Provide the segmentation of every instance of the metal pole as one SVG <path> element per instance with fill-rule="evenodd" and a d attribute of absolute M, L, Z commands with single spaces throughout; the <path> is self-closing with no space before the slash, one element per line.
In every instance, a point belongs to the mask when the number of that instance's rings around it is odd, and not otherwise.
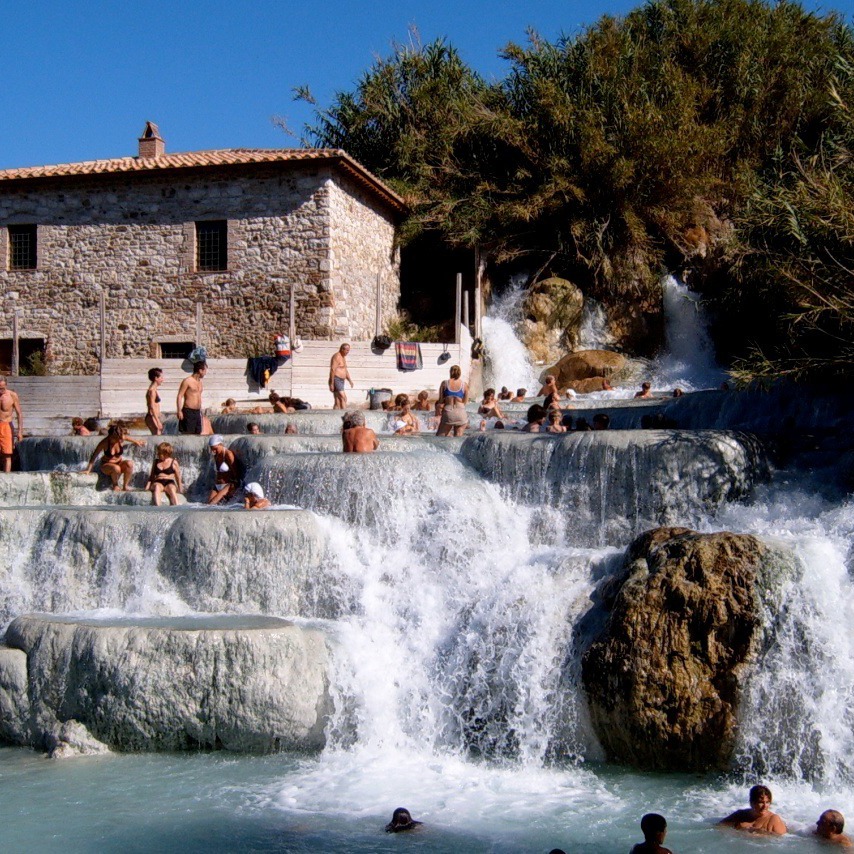
<path fill-rule="evenodd" d="M 381 273 L 377 272 L 376 299 L 376 310 L 375 331 L 375 335 L 380 335 L 382 331 L 381 324 L 382 320 L 381 305 L 381 288 L 382 284 L 381 277 Z"/>
<path fill-rule="evenodd" d="M 20 359 L 19 348 L 18 312 L 16 308 L 12 312 L 12 347 L 11 374 L 18 377 L 20 368 L 19 361 Z"/>
<path fill-rule="evenodd" d="M 456 299 L 455 322 L 455 344 L 459 345 L 461 341 L 461 315 L 462 293 L 462 274 L 457 272 L 456 279 Z"/>
<path fill-rule="evenodd" d="M 465 291 L 463 294 L 463 306 L 462 323 L 464 328 L 470 329 L 469 314 L 469 292 Z"/>
<path fill-rule="evenodd" d="M 103 290 L 99 293 L 99 317 L 100 339 L 100 361 L 102 368 L 106 357 L 106 296 Z"/>
<path fill-rule="evenodd" d="M 202 345 L 202 302 L 196 302 L 195 323 L 195 344 L 197 347 Z"/>

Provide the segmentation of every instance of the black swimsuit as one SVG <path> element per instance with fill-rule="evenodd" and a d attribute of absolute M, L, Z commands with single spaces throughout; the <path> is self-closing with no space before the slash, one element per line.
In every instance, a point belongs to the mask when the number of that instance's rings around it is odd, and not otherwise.
<path fill-rule="evenodd" d="M 103 463 L 110 463 L 115 462 L 122 458 L 124 450 L 124 444 L 120 442 L 118 444 L 108 445 L 106 450 L 105 448 Z"/>
<path fill-rule="evenodd" d="M 160 483 L 164 485 L 173 484 L 177 484 L 175 477 L 174 459 L 172 460 L 166 468 L 159 468 L 159 461 L 155 461 L 152 467 L 152 475 L 150 479 L 153 483 Z"/>

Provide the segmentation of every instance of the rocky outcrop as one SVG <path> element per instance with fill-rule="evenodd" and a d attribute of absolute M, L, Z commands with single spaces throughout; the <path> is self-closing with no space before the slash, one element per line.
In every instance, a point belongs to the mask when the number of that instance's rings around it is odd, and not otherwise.
<path fill-rule="evenodd" d="M 587 350 L 569 354 L 543 373 L 552 374 L 556 376 L 558 388 L 562 389 L 575 382 L 595 378 L 607 378 L 613 376 L 625 368 L 627 364 L 626 358 L 618 353 L 606 350 Z"/>
<path fill-rule="evenodd" d="M 576 345 L 581 322 L 584 297 L 579 288 L 568 280 L 553 276 L 537 282 L 528 289 L 522 306 L 525 317 L 523 339 L 535 360 L 551 362 Z"/>
<path fill-rule="evenodd" d="M 322 633 L 275 618 L 233 617 L 91 621 L 47 615 L 28 615 L 15 619 L 7 631 L 6 648 L 0 648 L 0 738 L 8 742 L 46 748 L 59 755 L 104 750 L 171 750 L 211 748 L 248 752 L 318 749 L 323 746 L 325 722 L 331 708 L 328 692 L 326 643 Z"/>
<path fill-rule="evenodd" d="M 801 568 L 791 551 L 749 536 L 729 533 L 701 534 L 679 527 L 653 529 L 637 538 L 627 550 L 621 573 L 603 581 L 597 592 L 598 603 L 585 619 L 581 632 L 592 631 L 595 638 L 583 655 L 582 676 L 593 726 L 610 759 L 641 768 L 685 771 L 729 768 L 737 733 L 739 700 L 757 654 L 773 631 L 765 614 L 775 614 L 786 583 L 800 576 Z"/>

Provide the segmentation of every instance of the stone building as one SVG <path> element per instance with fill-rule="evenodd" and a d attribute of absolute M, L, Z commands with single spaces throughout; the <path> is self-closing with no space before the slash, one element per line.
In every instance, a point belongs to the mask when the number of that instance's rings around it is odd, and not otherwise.
<path fill-rule="evenodd" d="M 182 358 L 195 343 L 205 346 L 211 357 L 241 358 L 270 352 L 272 335 L 289 331 L 292 291 L 296 334 L 303 338 L 370 340 L 375 333 L 378 297 L 383 322 L 396 313 L 400 294 L 399 257 L 394 240 L 396 223 L 404 210 L 404 201 L 341 150 L 236 149 L 167 154 L 156 125 L 148 123 L 139 142 L 139 156 L 0 171 L 0 280 L 5 310 L 0 318 L 0 370 L 10 368 L 13 314 L 15 308 L 22 367 L 31 353 L 41 351 L 51 373 L 96 373 L 100 357 Z M 100 353 L 102 304 L 105 353 Z"/>

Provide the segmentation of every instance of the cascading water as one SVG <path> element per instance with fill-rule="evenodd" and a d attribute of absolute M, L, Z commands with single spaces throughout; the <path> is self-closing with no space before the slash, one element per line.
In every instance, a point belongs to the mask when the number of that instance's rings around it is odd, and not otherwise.
<path fill-rule="evenodd" d="M 493 387 L 497 390 L 504 386 L 513 391 L 523 387 L 532 395 L 539 389 L 538 372 L 532 361 L 530 354 L 518 336 L 517 329 L 522 320 L 522 302 L 524 298 L 527 274 L 518 274 L 511 279 L 505 291 L 494 300 L 482 322 L 485 353 L 484 380 L 485 387 Z"/>
<path fill-rule="evenodd" d="M 665 350 L 652 364 L 652 375 L 650 381 L 654 389 L 671 390 L 679 386 L 684 392 L 718 387 L 725 378 L 725 374 L 717 365 L 713 347 L 699 297 L 684 284 L 667 274 L 662 280 L 665 320 Z"/>
<path fill-rule="evenodd" d="M 589 297 L 585 297 L 578 341 L 578 350 L 606 349 L 613 349 L 614 338 L 609 329 L 605 311 L 601 304 Z"/>
<path fill-rule="evenodd" d="M 12 751 L 0 751 L 0 782 L 9 774 L 2 811 L 14 850 L 26 850 L 37 837 L 44 851 L 91 851 L 92 825 L 107 806 L 111 826 L 98 831 L 102 850 L 128 850 L 143 827 L 150 850 L 166 850 L 180 832 L 184 850 L 387 851 L 400 845 L 379 831 L 395 806 L 407 805 L 428 827 L 411 841 L 424 851 L 543 852 L 555 846 L 602 853 L 625 849 L 643 813 L 655 808 L 669 817 L 673 850 L 704 852 L 750 851 L 754 842 L 718 833 L 708 822 L 744 802 L 743 780 L 638 774 L 597 764 L 603 758 L 587 720 L 574 634 L 597 583 L 614 571 L 625 544 L 645 526 L 663 521 L 783 539 L 807 567 L 802 581 L 783 591 L 780 612 L 768 616 L 775 629 L 747 693 L 737 761 L 748 782 L 771 782 L 779 808 L 794 829 L 804 828 L 825 807 L 854 811 L 853 638 L 847 619 L 854 593 L 845 562 L 854 534 L 854 509 L 849 501 L 834 505 L 778 482 L 765 486 L 766 466 L 750 439 L 730 432 L 616 432 L 561 437 L 478 434 L 459 442 L 385 438 L 377 455 L 340 455 L 330 437 L 239 439 L 251 472 L 277 504 L 303 508 L 256 514 L 230 510 L 114 508 L 0 508 L 0 595 L 4 617 L 37 609 L 175 615 L 202 611 L 259 612 L 288 617 L 326 631 L 332 655 L 331 687 L 335 711 L 327 729 L 327 747 L 317 758 L 93 757 L 71 775 L 89 782 L 70 799 L 69 771 L 40 771 Z M 18 816 L 41 814 L 26 801 L 35 785 L 63 832 L 50 839 Z M 66 462 L 67 448 L 56 447 L 51 453 Z"/>

